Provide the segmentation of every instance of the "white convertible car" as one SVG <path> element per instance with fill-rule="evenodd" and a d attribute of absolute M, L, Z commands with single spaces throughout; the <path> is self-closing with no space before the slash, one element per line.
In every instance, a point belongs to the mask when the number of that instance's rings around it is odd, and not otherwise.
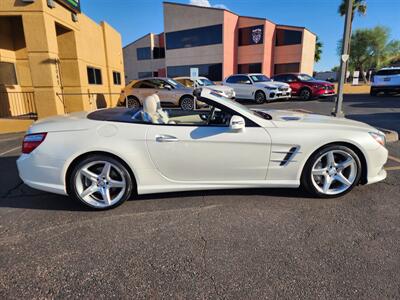
<path fill-rule="evenodd" d="M 117 206 L 135 194 L 196 190 L 272 187 L 296 188 L 302 186 L 313 195 L 321 197 L 333 197 L 345 194 L 358 184 L 371 184 L 382 180 L 387 176 L 383 167 L 388 157 L 384 134 L 371 126 L 359 122 L 319 115 L 275 110 L 251 110 L 208 89 L 195 90 L 196 96 L 209 105 L 207 109 L 188 111 L 178 109 L 162 110 L 156 96 L 146 98 L 143 109 L 115 108 L 54 117 L 36 122 L 30 129 L 23 142 L 23 153 L 17 162 L 20 176 L 27 185 L 37 189 L 70 196 L 95 209 L 107 209 Z"/>

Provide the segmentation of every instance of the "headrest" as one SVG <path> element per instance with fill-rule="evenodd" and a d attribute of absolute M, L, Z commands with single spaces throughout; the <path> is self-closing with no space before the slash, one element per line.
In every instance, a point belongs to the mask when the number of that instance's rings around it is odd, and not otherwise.
<path fill-rule="evenodd" d="M 158 104 L 157 99 L 153 96 L 155 95 L 147 96 L 143 104 L 143 111 L 149 114 L 150 115 L 154 115 L 152 114 L 156 113 Z"/>

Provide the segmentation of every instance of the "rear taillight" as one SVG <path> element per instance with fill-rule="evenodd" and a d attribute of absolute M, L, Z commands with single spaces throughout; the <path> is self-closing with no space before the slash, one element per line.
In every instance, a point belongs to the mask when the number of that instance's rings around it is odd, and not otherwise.
<path fill-rule="evenodd" d="M 31 153 L 31 152 L 35 149 L 45 140 L 47 133 L 37 133 L 35 134 L 31 134 L 25 135 L 22 146 L 22 153 L 27 154 Z"/>

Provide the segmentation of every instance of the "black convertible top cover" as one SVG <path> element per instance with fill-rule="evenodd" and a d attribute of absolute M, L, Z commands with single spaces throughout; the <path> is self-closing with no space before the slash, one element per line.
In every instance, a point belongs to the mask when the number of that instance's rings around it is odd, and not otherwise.
<path fill-rule="evenodd" d="M 138 110 L 139 109 L 124 108 L 119 107 L 115 108 L 112 108 L 100 110 L 91 113 L 86 117 L 91 120 L 102 121 L 111 121 L 118 122 L 133 123 L 137 123 L 137 121 L 133 120 L 132 117 Z"/>

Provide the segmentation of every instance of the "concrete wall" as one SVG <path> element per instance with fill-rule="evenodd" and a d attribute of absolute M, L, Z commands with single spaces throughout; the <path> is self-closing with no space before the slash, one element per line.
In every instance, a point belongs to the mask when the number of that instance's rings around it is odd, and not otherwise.
<path fill-rule="evenodd" d="M 311 76 L 313 75 L 314 66 L 315 48 L 316 40 L 316 36 L 309 31 L 305 29 L 304 31 L 303 29 L 303 44 L 301 60 L 300 72 L 308 74 Z"/>
<path fill-rule="evenodd" d="M 173 31 L 177 31 L 194 28 L 223 24 L 225 16 L 224 10 L 208 9 L 203 7 L 182 5 L 176 5 L 168 3 L 164 3 L 164 23 L 165 33 Z M 169 50 L 166 49 L 166 66 L 192 65 L 218 63 L 223 63 L 224 55 L 224 51 L 223 44 L 219 44 L 213 45 Z M 168 47 L 167 40 L 166 42 L 166 47 Z"/>
<path fill-rule="evenodd" d="M 32 90 L 34 93 L 39 117 L 86 109 L 94 108 L 97 100 L 101 100 L 109 106 L 115 104 L 118 98 L 118 94 L 124 85 L 124 75 L 121 38 L 119 34 L 106 23 L 97 24 L 83 14 L 78 14 L 78 22 L 73 22 L 70 11 L 56 2 L 56 8 L 48 8 L 46 0 L 38 0 L 33 3 L 24 3 L 20 0 L 0 0 L 0 23 L 7 16 L 19 17 L 22 21 L 20 27 L 23 35 L 14 35 L 14 45 L 26 45 L 22 47 L 15 47 L 9 50 L 5 44 L 7 42 L 7 29 L 0 30 L 0 41 L 6 37 L 6 41 L 0 44 L 0 60 L 15 62 L 17 67 L 18 85 L 13 88 L 25 91 Z M 102 85 L 89 85 L 87 77 L 87 66 L 92 66 L 102 70 Z M 112 71 L 121 72 L 122 85 L 113 85 Z M 98 96 L 89 97 L 80 95 L 64 95 L 73 93 L 79 94 L 88 92 L 102 94 Z M 114 96 L 109 93 L 116 93 Z M 62 92 L 64 96 L 59 96 Z"/>
<path fill-rule="evenodd" d="M 146 47 L 150 47 L 150 48 L 163 46 L 159 42 L 163 43 L 163 38 L 158 35 L 151 33 L 147 35 L 130 44 L 123 48 L 124 63 L 125 71 L 126 78 L 128 82 L 139 78 L 138 72 L 159 72 L 159 69 L 165 69 L 165 59 L 157 59 L 137 60 L 137 48 Z"/>

